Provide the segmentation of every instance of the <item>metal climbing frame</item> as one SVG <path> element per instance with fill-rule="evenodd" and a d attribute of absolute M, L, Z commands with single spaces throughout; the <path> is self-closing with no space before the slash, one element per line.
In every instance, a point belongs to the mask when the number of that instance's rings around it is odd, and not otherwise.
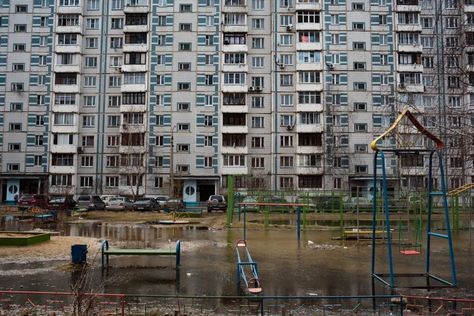
<path fill-rule="evenodd" d="M 374 158 L 373 195 L 374 193 L 372 209 L 373 214 L 372 223 L 372 249 L 371 272 L 373 277 L 391 288 L 395 288 L 395 277 L 401 277 L 405 278 L 412 277 L 424 277 L 426 281 L 426 286 L 415 286 L 422 288 L 445 287 L 452 287 L 456 286 L 456 274 L 451 231 L 447 198 L 446 193 L 446 187 L 442 153 L 441 152 L 443 145 L 442 141 L 425 129 L 408 110 L 404 110 L 400 115 L 392 126 L 383 134 L 374 140 L 371 144 L 371 148 L 375 151 Z M 408 273 L 398 274 L 394 273 L 393 265 L 392 246 L 390 214 L 387 189 L 387 178 L 385 164 L 385 157 L 384 152 L 392 152 L 397 153 L 408 152 L 412 153 L 429 152 L 429 167 L 427 224 L 426 243 L 426 252 L 425 273 Z M 434 141 L 437 146 L 437 150 L 402 150 L 392 149 L 382 150 L 377 147 L 377 142 L 395 129 L 403 117 L 407 117 L 420 132 Z M 385 214 L 385 224 L 387 244 L 388 262 L 388 273 L 378 273 L 375 271 L 376 251 L 376 242 L 377 200 L 376 196 L 378 175 L 377 176 L 378 162 L 380 156 L 382 175 L 381 188 L 383 200 L 383 210 Z M 433 275 L 430 271 L 431 267 L 431 237 L 438 238 L 447 240 L 449 249 L 451 277 L 451 281 L 448 281 L 438 276 Z M 440 196 L 443 201 L 444 217 L 446 228 L 446 233 L 432 231 L 432 213 L 433 197 Z M 433 159 L 436 154 L 438 160 L 441 184 L 441 191 L 433 191 Z M 435 280 L 443 285 L 431 285 L 430 281 Z"/>

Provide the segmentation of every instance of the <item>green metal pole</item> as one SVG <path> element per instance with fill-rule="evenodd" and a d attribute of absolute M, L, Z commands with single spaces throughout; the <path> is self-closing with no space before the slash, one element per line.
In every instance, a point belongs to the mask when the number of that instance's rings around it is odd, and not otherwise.
<path fill-rule="evenodd" d="M 454 208 L 453 217 L 454 215 L 453 221 L 454 231 L 458 231 L 459 225 L 459 197 L 457 194 L 454 198 L 455 207 Z"/>
<path fill-rule="evenodd" d="M 342 207 L 342 203 L 340 203 L 339 211 L 340 215 L 340 229 L 341 239 L 343 243 L 343 247 L 345 245 L 344 228 L 344 208 Z M 333 195 L 333 192 L 332 193 Z"/>
<path fill-rule="evenodd" d="M 232 226 L 233 214 L 233 210 L 234 204 L 233 206 L 234 196 L 234 180 L 233 176 L 229 175 L 228 177 L 227 175 L 227 188 L 228 196 L 227 215 L 227 224 L 226 222 L 227 227 L 231 227 Z"/>

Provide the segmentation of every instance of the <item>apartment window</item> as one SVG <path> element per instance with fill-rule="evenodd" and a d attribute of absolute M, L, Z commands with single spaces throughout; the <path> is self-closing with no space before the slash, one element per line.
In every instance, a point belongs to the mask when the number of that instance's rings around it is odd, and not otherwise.
<path fill-rule="evenodd" d="M 15 8 L 15 12 L 18 13 L 27 13 L 28 9 L 28 6 L 26 5 L 16 5 Z"/>
<path fill-rule="evenodd" d="M 263 29 L 265 27 L 264 22 L 264 18 L 252 18 L 251 22 L 252 28 L 253 29 Z"/>
<path fill-rule="evenodd" d="M 424 18 L 421 18 L 421 21 L 422 27 L 428 29 L 432 29 L 433 27 L 433 18 L 429 17 L 430 18 L 426 17 L 422 17 Z"/>
<path fill-rule="evenodd" d="M 157 135 L 155 139 L 155 144 L 156 146 L 160 146 L 160 147 L 164 146 L 164 136 L 162 135 Z"/>
<path fill-rule="evenodd" d="M 25 69 L 25 64 L 21 63 L 14 63 L 12 66 L 12 70 L 15 72 L 23 72 Z"/>
<path fill-rule="evenodd" d="M 358 102 L 354 103 L 354 110 L 357 111 L 366 111 L 367 109 L 367 104 L 365 103 Z"/>
<path fill-rule="evenodd" d="M 90 155 L 86 156 L 82 156 L 81 159 L 81 166 L 84 167 L 93 167 L 93 160 L 94 162 L 93 156 L 89 156 Z"/>
<path fill-rule="evenodd" d="M 293 0 L 280 0 L 280 8 L 292 8 L 293 6 Z"/>
<path fill-rule="evenodd" d="M 87 87 L 95 87 L 96 85 L 96 80 L 97 80 L 96 76 L 84 76 L 84 86 Z"/>
<path fill-rule="evenodd" d="M 352 10 L 355 11 L 364 11 L 364 3 L 352 3 Z"/>
<path fill-rule="evenodd" d="M 93 177 L 91 176 L 81 176 L 80 179 L 80 187 L 84 188 L 85 187 L 93 187 Z"/>
<path fill-rule="evenodd" d="M 353 64 L 354 70 L 365 70 L 366 68 L 366 63 L 362 62 L 354 62 L 354 66 Z"/>
<path fill-rule="evenodd" d="M 89 29 L 99 29 L 99 19 L 97 18 L 89 18 L 87 19 L 86 20 L 86 28 Z"/>
<path fill-rule="evenodd" d="M 320 113 L 316 112 L 301 112 L 300 115 L 300 123 L 303 124 L 309 125 L 320 124 Z"/>
<path fill-rule="evenodd" d="M 157 45 L 160 46 L 164 46 L 166 43 L 166 35 L 157 35 Z"/>
<path fill-rule="evenodd" d="M 124 0 L 112 0 L 112 10 L 123 10 L 124 2 Z"/>
<path fill-rule="evenodd" d="M 186 91 L 191 90 L 191 83 L 187 82 L 179 82 L 177 85 L 177 89 L 180 91 Z"/>
<path fill-rule="evenodd" d="M 15 24 L 14 27 L 14 32 L 25 32 L 27 31 L 27 27 L 26 24 Z"/>
<path fill-rule="evenodd" d="M 252 48 L 255 49 L 263 49 L 264 47 L 264 38 L 256 37 L 257 38 L 252 38 Z"/>
<path fill-rule="evenodd" d="M 365 50 L 365 42 L 354 42 L 353 45 L 353 49 L 356 50 Z"/>
<path fill-rule="evenodd" d="M 224 166 L 228 166 L 245 167 L 245 156 L 243 155 L 223 155 L 223 162 Z"/>
<path fill-rule="evenodd" d="M 179 26 L 179 30 L 182 31 L 188 31 L 188 32 L 192 31 L 192 24 L 190 23 L 180 23 Z"/>
<path fill-rule="evenodd" d="M 457 28 L 458 26 L 458 18 L 456 17 L 446 17 L 445 22 L 445 26 L 448 28 Z"/>
<path fill-rule="evenodd" d="M 98 38 L 96 37 L 86 37 L 86 48 L 93 49 L 98 47 Z"/>
<path fill-rule="evenodd" d="M 177 151 L 180 152 L 189 152 L 190 148 L 190 145 L 188 144 L 177 144 Z"/>
<path fill-rule="evenodd" d="M 300 72 L 299 73 L 299 82 L 302 83 L 321 83 L 321 72 L 315 71 L 302 71 Z"/>
<path fill-rule="evenodd" d="M 58 34 L 58 45 L 77 45 L 77 34 L 69 33 L 60 33 L 62 34 Z"/>
<path fill-rule="evenodd" d="M 21 131 L 21 127 L 22 127 L 21 123 L 10 123 L 9 126 L 9 130 L 12 131 Z"/>
<path fill-rule="evenodd" d="M 212 126 L 213 124 L 213 116 L 211 115 L 205 115 L 204 118 L 204 126 Z"/>
<path fill-rule="evenodd" d="M 280 168 L 286 168 L 293 167 L 294 165 L 294 158 L 291 156 L 280 156 Z"/>
<path fill-rule="evenodd" d="M 107 136 L 107 146 L 110 147 L 115 147 L 119 146 L 120 142 L 120 136 L 117 135 Z"/>
<path fill-rule="evenodd" d="M 167 25 L 166 20 L 166 16 L 164 15 L 160 15 L 156 17 L 157 19 L 157 25 L 160 26 L 165 26 Z"/>
<path fill-rule="evenodd" d="M 252 157 L 251 160 L 251 167 L 254 168 L 263 168 L 265 167 L 264 162 L 264 157 Z"/>
<path fill-rule="evenodd" d="M 293 95 L 291 94 L 280 94 L 279 98 L 280 102 L 280 106 L 285 107 L 293 106 Z"/>
<path fill-rule="evenodd" d="M 191 43 L 179 43 L 179 47 L 178 47 L 180 51 L 191 51 Z"/>
<path fill-rule="evenodd" d="M 164 157 L 162 156 L 158 156 L 156 157 L 155 158 L 155 167 L 163 167 L 164 163 Z"/>
<path fill-rule="evenodd" d="M 293 15 L 289 15 L 284 14 L 280 15 L 280 26 L 285 27 L 291 25 L 293 25 Z"/>
<path fill-rule="evenodd" d="M 12 172 L 16 172 L 20 170 L 20 164 L 18 163 L 8 163 L 7 166 L 7 171 Z"/>
<path fill-rule="evenodd" d="M 281 135 L 280 138 L 280 147 L 293 147 L 293 136 L 289 135 Z"/>
<path fill-rule="evenodd" d="M 180 8 L 180 12 L 192 12 L 192 5 L 190 4 L 181 4 L 179 8 Z"/>
<path fill-rule="evenodd" d="M 366 165 L 357 165 L 353 166 L 355 167 L 355 173 L 360 174 L 367 174 L 368 172 L 368 166 Z"/>
<path fill-rule="evenodd" d="M 8 146 L 8 150 L 11 151 L 20 151 L 21 149 L 21 144 L 19 143 L 9 143 Z"/>
<path fill-rule="evenodd" d="M 121 122 L 121 119 L 119 115 L 108 115 L 107 117 L 108 127 L 119 127 Z"/>
<path fill-rule="evenodd" d="M 109 87 L 120 87 L 121 83 L 121 77 L 119 76 L 109 76 Z"/>
<path fill-rule="evenodd" d="M 212 85 L 213 83 L 213 76 L 212 74 L 208 74 L 206 75 L 205 76 L 205 85 Z"/>
<path fill-rule="evenodd" d="M 294 118 L 293 115 L 280 115 L 280 126 L 284 127 L 288 127 L 288 126 L 292 127 L 294 125 L 293 118 Z"/>
<path fill-rule="evenodd" d="M 25 90 L 25 84 L 24 86 L 23 82 L 12 82 L 11 88 L 12 86 L 12 91 L 21 91 Z"/>
<path fill-rule="evenodd" d="M 123 29 L 123 18 L 112 18 L 111 21 L 111 29 Z"/>
<path fill-rule="evenodd" d="M 244 73 L 224 73 L 224 84 L 235 85 L 241 85 L 246 83 L 246 74 Z"/>
<path fill-rule="evenodd" d="M 115 67 L 113 68 L 120 67 L 122 64 L 122 57 L 120 56 L 111 56 L 110 59 L 110 67 Z"/>
<path fill-rule="evenodd" d="M 264 97 L 262 96 L 252 96 L 251 100 L 251 104 L 252 108 L 264 108 Z"/>
<path fill-rule="evenodd" d="M 302 51 L 298 52 L 298 62 L 303 63 L 320 63 L 321 61 L 321 53 L 317 51 Z"/>
<path fill-rule="evenodd" d="M 215 62 L 213 62 L 214 56 L 210 54 L 206 54 L 205 56 L 204 54 L 205 61 L 204 59 L 204 64 L 207 65 L 211 65 Z"/>
<path fill-rule="evenodd" d="M 251 127 L 254 128 L 264 128 L 264 117 L 256 116 L 257 117 L 252 117 L 251 122 Z"/>
<path fill-rule="evenodd" d="M 113 155 L 115 156 L 106 156 L 106 166 L 109 167 L 118 167 L 119 165 L 119 156 Z"/>
<path fill-rule="evenodd" d="M 74 135 L 72 134 L 53 134 L 53 144 L 56 145 L 73 145 L 74 143 Z M 73 165 L 73 163 L 70 164 Z"/>
<path fill-rule="evenodd" d="M 110 40 L 110 48 L 117 49 L 122 48 L 123 46 L 123 38 L 121 37 L 111 37 Z"/>
<path fill-rule="evenodd" d="M 293 44 L 293 35 L 287 34 L 282 34 L 284 35 L 280 35 L 280 45 L 288 46 Z"/>
<path fill-rule="evenodd" d="M 281 74 L 280 77 L 280 86 L 293 86 L 293 75 L 291 74 Z"/>
<path fill-rule="evenodd" d="M 366 83 L 362 82 L 355 82 L 354 85 L 354 90 L 357 91 L 366 91 Z"/>
<path fill-rule="evenodd" d="M 301 104 L 317 104 L 321 103 L 321 94 L 320 92 L 306 91 L 301 91 L 303 92 L 298 92 L 298 103 Z"/>
<path fill-rule="evenodd" d="M 177 126 L 177 130 L 179 131 L 183 131 L 187 132 L 190 131 L 190 124 L 188 123 L 178 123 Z"/>
<path fill-rule="evenodd" d="M 96 103 L 96 96 L 92 96 L 88 95 L 89 96 L 84 96 L 84 107 L 95 107 Z"/>
<path fill-rule="evenodd" d="M 364 30 L 365 28 L 365 24 L 362 22 L 354 22 L 353 25 L 353 30 Z"/>
<path fill-rule="evenodd" d="M 246 54 L 244 53 L 225 53 L 224 58 L 224 63 L 227 64 L 245 64 L 246 62 Z M 252 57 L 255 58 L 261 58 L 259 57 Z"/>
<path fill-rule="evenodd" d="M 280 67 L 284 66 L 285 65 L 293 65 L 293 54 L 280 54 L 279 63 L 280 61 Z"/>
<path fill-rule="evenodd" d="M 265 1 L 263 0 L 252 0 L 252 10 L 263 10 L 265 7 Z"/>
<path fill-rule="evenodd" d="M 204 166 L 205 168 L 209 168 L 213 167 L 213 157 L 211 156 L 208 156 L 204 157 Z"/>
<path fill-rule="evenodd" d="M 178 111 L 190 111 L 190 103 L 178 103 L 177 106 Z"/>
<path fill-rule="evenodd" d="M 293 182 L 293 178 L 291 177 L 280 177 L 280 188 L 283 189 L 292 189 L 294 185 Z"/>
<path fill-rule="evenodd" d="M 90 68 L 96 68 L 97 66 L 97 57 L 85 57 L 85 67 Z"/>
<path fill-rule="evenodd" d="M 99 8 L 100 0 L 87 0 L 87 10 L 91 11 L 95 11 L 99 10 Z M 79 0 L 78 1 L 79 3 Z"/>
<path fill-rule="evenodd" d="M 57 59 L 57 63 L 60 65 L 72 65 L 76 64 L 76 55 L 71 53 L 59 53 L 56 55 Z"/>
<path fill-rule="evenodd" d="M 161 188 L 163 187 L 163 183 L 164 183 L 163 177 L 155 177 L 154 180 L 154 187 L 157 188 Z"/>
<path fill-rule="evenodd" d="M 117 176 L 106 176 L 105 179 L 105 183 L 106 187 L 118 187 L 119 185 L 119 177 Z"/>
<path fill-rule="evenodd" d="M 17 43 L 13 44 L 13 51 L 17 52 L 21 52 L 26 51 L 26 44 L 20 43 Z"/>
<path fill-rule="evenodd" d="M 264 137 L 252 137 L 251 140 L 251 147 L 254 148 L 264 148 Z"/>
<path fill-rule="evenodd" d="M 255 68 L 263 68 L 264 66 L 264 57 L 252 57 L 252 67 Z"/>
<path fill-rule="evenodd" d="M 355 123 L 354 126 L 354 131 L 357 132 L 367 132 L 367 124 L 365 123 Z"/>
<path fill-rule="evenodd" d="M 82 127 L 86 127 L 86 128 L 90 127 L 94 127 L 95 125 L 95 116 L 88 115 L 84 115 L 82 119 Z"/>
<path fill-rule="evenodd" d="M 207 147 L 211 147 L 213 143 L 213 141 L 212 136 L 204 136 L 204 146 Z"/>
<path fill-rule="evenodd" d="M 82 146 L 89 147 L 94 147 L 94 136 L 82 136 Z"/>
<path fill-rule="evenodd" d="M 16 102 L 14 103 L 10 103 L 10 111 L 22 111 L 23 107 L 23 103 Z"/>

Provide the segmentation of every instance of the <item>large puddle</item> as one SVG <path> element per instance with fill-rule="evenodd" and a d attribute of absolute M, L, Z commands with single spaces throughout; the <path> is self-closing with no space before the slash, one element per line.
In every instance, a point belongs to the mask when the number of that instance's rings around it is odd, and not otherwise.
<path fill-rule="evenodd" d="M 110 268 L 104 273 L 100 273 L 100 255 L 88 252 L 89 259 L 96 258 L 96 268 L 91 271 L 91 280 L 96 288 L 111 293 L 150 294 L 217 295 L 237 295 L 235 243 L 244 236 L 241 229 L 219 230 L 205 229 L 187 226 L 142 225 L 134 224 L 115 224 L 96 222 L 65 224 L 61 227 L 49 226 L 67 236 L 82 236 L 106 239 L 114 246 L 134 248 L 173 246 L 178 238 L 182 243 L 181 267 L 177 275 L 174 266 L 174 257 L 110 257 Z M 247 243 L 253 259 L 257 262 L 260 276 L 265 295 L 359 295 L 372 294 L 372 280 L 370 275 L 371 246 L 366 242 L 334 240 L 339 236 L 339 230 L 333 229 L 303 231 L 298 244 L 296 229 L 276 228 L 266 229 L 262 228 L 246 230 Z M 0 258 L 0 283 L 2 288 L 50 291 L 68 291 L 77 276 L 69 270 L 61 268 L 68 262 L 34 262 L 2 263 Z M 474 290 L 473 252 L 470 246 L 470 232 L 466 229 L 454 234 L 455 253 L 459 287 L 470 292 Z M 442 240 L 432 240 L 432 273 L 449 278 L 449 259 L 446 242 Z M 425 252 L 417 256 L 403 256 L 398 254 L 398 244 L 394 243 L 396 273 L 424 272 Z M 378 261 L 381 270 L 386 270 L 385 245 L 378 245 Z M 7 222 L 2 229 L 19 230 L 28 229 L 28 223 Z M 338 226 L 333 221 L 330 226 Z"/>

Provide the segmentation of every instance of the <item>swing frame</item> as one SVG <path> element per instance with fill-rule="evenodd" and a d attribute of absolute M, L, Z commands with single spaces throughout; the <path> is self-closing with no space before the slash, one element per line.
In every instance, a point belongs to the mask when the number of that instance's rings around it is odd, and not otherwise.
<path fill-rule="evenodd" d="M 448 207 L 446 192 L 446 188 L 442 154 L 443 142 L 423 127 L 409 110 L 405 109 L 397 118 L 390 128 L 371 142 L 371 148 L 374 150 L 373 195 L 374 193 L 372 209 L 373 216 L 372 221 L 372 250 L 371 271 L 373 279 L 377 280 L 391 288 L 398 287 L 423 288 L 456 287 L 456 274 Z M 394 273 L 393 263 L 390 213 L 388 200 L 387 179 L 385 164 L 385 152 L 392 152 L 396 154 L 405 153 L 417 153 L 424 152 L 429 153 L 428 194 L 427 224 L 426 239 L 426 254 L 425 269 L 424 273 Z M 378 142 L 395 131 L 397 127 L 401 122 L 403 118 L 407 118 L 419 132 L 433 141 L 436 145 L 436 149 L 426 149 L 422 150 L 416 149 L 384 149 L 378 148 Z M 381 161 L 382 178 L 380 183 L 383 199 L 383 212 L 385 216 L 385 226 L 387 245 L 388 267 L 388 272 L 380 273 L 376 271 L 376 248 L 377 244 L 375 243 L 377 223 L 377 201 L 376 197 L 378 176 L 377 171 L 379 157 Z M 430 272 L 431 264 L 431 237 L 445 239 L 448 243 L 450 262 L 451 280 L 449 281 L 435 275 Z M 447 234 L 432 231 L 432 221 L 431 221 L 433 198 L 435 196 L 439 196 L 443 198 L 444 218 Z M 433 191 L 433 159 L 436 155 L 438 161 L 441 184 L 441 191 L 437 192 Z M 395 283 L 395 278 L 419 278 L 425 281 L 425 285 L 403 286 Z M 415 255 L 415 252 L 407 252 L 408 255 Z"/>

